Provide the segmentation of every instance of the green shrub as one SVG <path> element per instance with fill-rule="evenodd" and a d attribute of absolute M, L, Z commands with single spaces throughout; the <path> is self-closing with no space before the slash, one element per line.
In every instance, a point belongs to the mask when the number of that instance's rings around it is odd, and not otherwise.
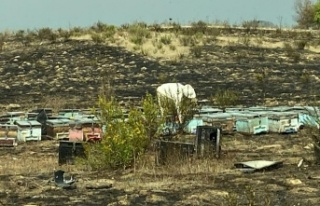
<path fill-rule="evenodd" d="M 151 38 L 151 33 L 148 29 L 146 25 L 143 23 L 135 23 L 137 24 L 129 25 L 127 29 L 129 34 L 130 34 L 130 39 L 132 43 L 140 45 L 144 43 L 145 39 Z"/>
<path fill-rule="evenodd" d="M 299 62 L 301 58 L 301 56 L 299 52 L 289 43 L 284 43 L 284 49 L 286 53 L 287 57 L 288 57 L 294 61 L 295 62 Z"/>
<path fill-rule="evenodd" d="M 181 36 L 183 37 L 179 38 L 180 43 L 184 46 L 192 46 L 196 45 L 196 41 L 195 38 L 188 36 Z"/>
<path fill-rule="evenodd" d="M 175 33 L 179 33 L 181 30 L 181 25 L 180 24 L 175 22 L 171 22 L 170 25 L 171 26 L 173 27 L 173 32 Z"/>
<path fill-rule="evenodd" d="M 212 103 L 216 105 L 217 105 L 223 109 L 224 109 L 228 106 L 232 106 L 236 104 L 238 102 L 239 98 L 237 93 L 233 91 L 229 90 L 218 90 L 211 98 Z"/>
<path fill-rule="evenodd" d="M 125 168 L 132 165 L 135 156 L 142 152 L 148 142 L 146 137 L 145 130 L 141 120 L 141 114 L 136 109 L 129 112 L 128 120 L 126 122 L 123 112 L 114 99 L 108 100 L 102 97 L 99 97 L 98 105 L 101 110 L 100 118 L 102 123 L 106 125 L 106 131 L 100 144 L 87 144 L 85 148 L 87 155 L 87 163 L 94 169 L 110 169 Z"/>
<path fill-rule="evenodd" d="M 64 30 L 60 28 L 56 31 L 58 31 L 59 37 L 64 38 L 66 40 L 68 40 L 71 36 L 71 32 L 67 30 Z"/>
<path fill-rule="evenodd" d="M 126 168 L 134 165 L 136 158 L 143 154 L 149 144 L 151 139 L 155 136 L 161 120 L 158 117 L 158 107 L 155 100 L 151 95 L 147 94 L 142 102 L 143 111 L 134 108 L 130 108 L 127 119 L 122 109 L 113 97 L 108 100 L 102 96 L 98 99 L 98 108 L 100 108 L 100 113 L 97 114 L 102 124 L 106 125 L 106 131 L 100 144 L 86 144 L 85 147 L 87 158 L 85 162 L 87 164 L 93 169 L 97 170 L 110 169 Z"/>
<path fill-rule="evenodd" d="M 164 37 L 163 35 L 160 39 L 160 42 L 166 45 L 170 45 L 172 41 L 170 36 L 166 35 Z"/>
<path fill-rule="evenodd" d="M 200 33 L 205 34 L 207 29 L 207 25 L 208 26 L 206 22 L 202 21 L 197 21 L 199 22 L 192 22 L 191 24 L 192 28 L 191 31 L 193 31 L 193 34 L 198 33 Z"/>
<path fill-rule="evenodd" d="M 142 45 L 144 43 L 145 39 L 143 36 L 135 35 L 134 35 L 130 37 L 130 41 L 135 44 L 138 45 Z"/>
<path fill-rule="evenodd" d="M 99 21 L 95 25 L 91 26 L 91 28 L 94 32 L 99 33 L 103 33 L 103 36 L 105 36 L 105 38 L 109 38 L 113 37 L 117 30 L 115 26 L 113 25 L 108 25 L 103 23 Z"/>
<path fill-rule="evenodd" d="M 190 49 L 191 54 L 195 56 L 196 57 L 201 57 L 203 48 L 201 47 L 203 46 L 195 46 Z"/>
<path fill-rule="evenodd" d="M 249 21 L 245 21 L 242 23 L 242 27 L 245 28 L 246 32 L 250 32 L 252 30 L 256 30 L 259 26 L 259 21 L 255 20 L 251 20 Z"/>
<path fill-rule="evenodd" d="M 176 50 L 176 46 L 175 45 L 171 45 L 169 46 L 170 50 L 175 51 Z"/>
<path fill-rule="evenodd" d="M 15 33 L 15 37 L 18 41 L 22 41 L 24 39 L 25 35 L 25 30 L 19 30 Z"/>
<path fill-rule="evenodd" d="M 105 31 L 105 29 L 109 26 L 107 24 L 103 23 L 100 21 L 99 21 L 96 23 L 92 26 L 91 25 L 91 29 L 95 31 L 96 32 L 101 32 Z"/>
<path fill-rule="evenodd" d="M 147 93 L 145 97 L 144 97 L 142 101 L 143 115 L 144 124 L 146 131 L 146 133 L 150 140 L 156 136 L 159 125 L 161 124 L 163 120 L 160 118 L 159 117 L 159 111 L 160 111 L 158 103 L 155 99 L 151 94 Z"/>
<path fill-rule="evenodd" d="M 0 53 L 3 49 L 3 48 L 5 41 L 5 34 L 4 36 L 1 32 L 0 34 Z"/>
<path fill-rule="evenodd" d="M 251 39 L 250 35 L 242 35 L 244 36 L 240 36 L 238 39 L 238 43 L 243 45 L 247 47 L 249 47 L 251 44 Z"/>
<path fill-rule="evenodd" d="M 103 43 L 105 41 L 104 37 L 100 34 L 96 33 L 93 33 L 91 36 L 93 42 L 97 44 Z"/>
<path fill-rule="evenodd" d="M 300 50 L 304 50 L 307 45 L 307 41 L 305 40 L 298 40 L 300 41 L 295 41 L 294 43 L 297 49 Z"/>
<path fill-rule="evenodd" d="M 53 32 L 51 28 L 42 28 L 38 30 L 37 34 L 38 38 L 42 41 L 42 40 L 46 40 L 55 41 L 57 37 L 57 35 L 54 31 Z"/>
<path fill-rule="evenodd" d="M 74 27 L 70 29 L 70 32 L 71 36 L 79 36 L 85 33 L 84 32 L 85 30 L 83 28 L 79 27 Z"/>

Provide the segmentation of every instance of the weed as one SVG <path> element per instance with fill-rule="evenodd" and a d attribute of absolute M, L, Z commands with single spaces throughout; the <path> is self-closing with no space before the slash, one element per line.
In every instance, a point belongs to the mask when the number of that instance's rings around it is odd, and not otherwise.
<path fill-rule="evenodd" d="M 190 50 L 191 54 L 198 58 L 202 56 L 202 50 L 203 50 L 202 46 L 193 46 Z"/>
<path fill-rule="evenodd" d="M 20 41 L 22 41 L 25 37 L 26 33 L 25 30 L 18 30 L 15 34 L 15 38 Z"/>
<path fill-rule="evenodd" d="M 156 45 L 157 50 L 158 48 L 160 51 L 163 47 L 163 44 L 159 43 Z"/>
<path fill-rule="evenodd" d="M 79 27 L 74 27 L 70 29 L 70 32 L 71 36 L 80 36 L 84 34 L 85 32 L 85 30 L 83 28 Z"/>
<path fill-rule="evenodd" d="M 92 26 L 91 25 L 91 29 L 95 32 L 100 33 L 105 32 L 103 33 L 108 33 L 110 37 L 114 35 L 116 31 L 116 27 L 112 25 L 108 25 L 99 21 L 97 23 Z"/>
<path fill-rule="evenodd" d="M 185 56 L 185 54 L 183 53 L 179 53 L 178 55 L 178 59 L 183 59 Z"/>
<path fill-rule="evenodd" d="M 141 54 L 145 56 L 148 56 L 149 54 L 149 52 L 145 49 L 141 47 Z"/>
<path fill-rule="evenodd" d="M 206 22 L 202 21 L 197 21 L 199 22 L 193 22 L 191 23 L 193 34 L 198 33 L 200 33 L 205 34 L 207 30 L 207 26 L 208 26 Z"/>
<path fill-rule="evenodd" d="M 214 43 L 215 41 L 216 43 L 217 37 L 215 36 L 209 36 L 211 37 L 206 37 L 205 39 L 205 43 L 210 44 Z"/>
<path fill-rule="evenodd" d="M 147 39 L 151 37 L 151 33 L 147 28 L 145 24 L 139 23 L 135 23 L 137 24 L 129 25 L 128 30 L 129 33 L 131 37 L 130 39 L 132 43 L 139 45 L 142 45 L 144 43 L 145 39 Z"/>
<path fill-rule="evenodd" d="M 210 98 L 212 103 L 219 106 L 221 109 L 225 110 L 227 106 L 231 106 L 236 104 L 238 102 L 239 98 L 236 92 L 235 92 L 231 90 L 219 90 Z"/>
<path fill-rule="evenodd" d="M 0 34 L 0 53 L 3 49 L 4 43 L 5 42 L 5 38 L 3 34 Z"/>
<path fill-rule="evenodd" d="M 58 36 L 65 39 L 66 40 L 68 40 L 71 36 L 71 32 L 67 30 L 65 30 L 61 28 L 60 28 L 56 31 L 58 31 Z"/>
<path fill-rule="evenodd" d="M 300 53 L 295 50 L 297 49 L 293 49 L 295 48 L 289 43 L 284 43 L 284 49 L 286 53 L 287 57 L 291 58 L 294 62 L 298 62 L 301 58 L 301 57 Z"/>
<path fill-rule="evenodd" d="M 153 54 L 155 54 L 159 51 L 158 50 L 156 47 L 153 51 Z"/>
<path fill-rule="evenodd" d="M 41 41 L 46 40 L 55 41 L 57 37 L 57 34 L 54 32 L 53 32 L 51 28 L 42 28 L 38 30 L 37 35 L 38 37 Z"/>
<path fill-rule="evenodd" d="M 163 83 L 167 82 L 167 81 L 169 78 L 167 73 L 161 73 L 157 75 L 159 83 Z"/>
<path fill-rule="evenodd" d="M 158 42 L 159 41 L 155 38 L 156 39 L 152 39 L 151 42 L 153 46 L 156 46 Z"/>
<path fill-rule="evenodd" d="M 240 36 L 238 39 L 238 43 L 243 45 L 247 47 L 249 47 L 251 44 L 251 39 L 250 35 L 246 34 L 247 35 Z"/>
<path fill-rule="evenodd" d="M 307 45 L 307 41 L 305 40 L 298 40 L 300 41 L 295 41 L 294 43 L 297 49 L 300 50 L 304 50 Z"/>
<path fill-rule="evenodd" d="M 105 39 L 101 34 L 97 33 L 93 33 L 91 36 L 93 42 L 97 44 L 103 43 L 105 40 Z"/>
<path fill-rule="evenodd" d="M 259 26 L 259 21 L 255 20 L 251 20 L 249 21 L 245 21 L 242 23 L 242 27 L 243 27 L 245 28 L 247 33 L 248 33 L 252 30 L 256 30 Z"/>
<path fill-rule="evenodd" d="M 176 46 L 175 45 L 171 45 L 169 46 L 170 50 L 175 51 L 176 50 Z"/>
<path fill-rule="evenodd" d="M 141 46 L 137 45 L 134 45 L 133 48 L 134 51 L 140 51 L 141 50 Z"/>
<path fill-rule="evenodd" d="M 262 96 L 263 94 L 262 98 L 264 104 L 265 102 L 267 91 L 266 91 L 267 89 L 267 83 L 269 75 L 268 70 L 268 68 L 264 68 L 262 69 L 255 74 L 255 78 L 258 84 L 262 91 Z"/>
<path fill-rule="evenodd" d="M 166 36 L 162 36 L 160 39 L 160 42 L 166 45 L 170 45 L 172 41 L 171 37 L 167 35 L 164 35 Z"/>
<path fill-rule="evenodd" d="M 135 44 L 138 45 L 142 45 L 143 44 L 145 40 L 143 36 L 135 35 L 133 36 L 131 36 L 130 41 Z"/>
<path fill-rule="evenodd" d="M 196 45 L 196 43 L 195 38 L 188 36 L 182 36 L 179 40 L 182 45 L 185 46 L 192 46 Z"/>
<path fill-rule="evenodd" d="M 237 194 L 233 193 L 228 193 L 228 195 L 224 197 L 224 202 L 223 206 L 239 206 L 240 204 L 238 198 L 239 198 Z"/>

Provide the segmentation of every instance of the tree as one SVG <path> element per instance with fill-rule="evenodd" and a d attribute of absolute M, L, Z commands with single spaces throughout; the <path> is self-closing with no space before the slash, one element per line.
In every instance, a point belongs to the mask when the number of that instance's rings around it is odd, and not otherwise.
<path fill-rule="evenodd" d="M 142 103 L 142 111 L 136 108 L 131 108 L 127 116 L 114 97 L 108 98 L 108 99 L 103 96 L 100 96 L 97 104 L 99 111 L 95 112 L 101 123 L 105 128 L 104 134 L 101 142 L 96 144 L 89 143 L 85 144 L 85 149 L 87 158 L 83 162 L 95 170 L 114 169 L 125 168 L 135 166 L 135 161 L 140 155 L 144 153 L 150 144 L 150 140 L 156 135 L 156 131 L 159 127 L 160 121 L 157 120 L 159 110 L 156 102 L 150 94 L 147 94 Z"/>
<path fill-rule="evenodd" d="M 318 0 L 314 5 L 314 20 L 317 25 L 319 25 L 320 23 L 320 0 Z"/>
<path fill-rule="evenodd" d="M 294 6 L 296 14 L 295 19 L 298 25 L 298 28 L 305 29 L 311 28 L 315 23 L 315 6 L 311 0 L 296 0 L 296 1 Z"/>

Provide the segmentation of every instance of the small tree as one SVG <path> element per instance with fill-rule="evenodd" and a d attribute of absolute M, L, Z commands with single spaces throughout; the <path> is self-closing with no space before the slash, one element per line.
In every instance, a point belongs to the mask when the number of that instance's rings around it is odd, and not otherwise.
<path fill-rule="evenodd" d="M 315 8 L 313 2 L 310 0 L 296 0 L 294 7 L 295 9 L 296 14 L 295 19 L 297 23 L 299 28 L 306 29 L 310 28 L 310 27 L 314 26 L 315 21 Z"/>
<path fill-rule="evenodd" d="M 147 94 L 142 103 L 143 111 L 133 108 L 130 109 L 127 118 L 126 116 L 114 97 L 107 99 L 100 95 L 97 106 L 100 110 L 95 114 L 99 117 L 101 124 L 105 126 L 105 131 L 101 143 L 97 144 L 88 143 L 85 147 L 87 158 L 85 162 L 95 170 L 111 169 L 126 168 L 132 166 L 134 166 L 136 158 L 143 154 L 150 142 L 150 139 L 155 136 L 157 128 L 159 127 L 158 115 L 158 108 L 152 96 Z"/>
<path fill-rule="evenodd" d="M 145 97 L 142 102 L 143 114 L 143 119 L 147 135 L 148 136 L 150 140 L 154 138 L 157 133 L 159 126 L 163 121 L 164 120 L 159 117 L 159 106 L 151 94 L 147 93 Z"/>
<path fill-rule="evenodd" d="M 320 0 L 318 0 L 314 5 L 314 20 L 318 27 L 319 27 L 320 21 Z"/>

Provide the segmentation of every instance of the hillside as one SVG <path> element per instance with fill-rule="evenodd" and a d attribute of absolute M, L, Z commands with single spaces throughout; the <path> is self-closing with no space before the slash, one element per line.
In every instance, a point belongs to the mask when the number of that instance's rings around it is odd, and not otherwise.
<path fill-rule="evenodd" d="M 239 96 L 239 104 L 250 105 L 265 104 L 269 105 L 286 104 L 305 104 L 319 87 L 319 45 L 320 39 L 317 33 L 313 31 L 304 31 L 273 29 L 264 29 L 252 27 L 243 28 L 219 27 L 208 27 L 199 23 L 189 27 L 185 28 L 176 25 L 172 27 L 148 27 L 138 24 L 129 25 L 117 28 L 99 23 L 87 29 L 76 28 L 66 31 L 62 30 L 54 31 L 48 28 L 27 33 L 23 31 L 2 35 L 3 42 L 0 58 L 0 92 L 2 96 L 0 103 L 4 107 L 8 104 L 16 104 L 29 107 L 58 105 L 68 107 L 84 107 L 91 106 L 101 92 L 106 92 L 108 85 L 112 87 L 116 96 L 122 99 L 139 98 L 147 92 L 154 93 L 156 87 L 162 83 L 169 82 L 181 82 L 193 85 L 200 99 L 207 99 L 219 89 L 236 91 Z"/>

